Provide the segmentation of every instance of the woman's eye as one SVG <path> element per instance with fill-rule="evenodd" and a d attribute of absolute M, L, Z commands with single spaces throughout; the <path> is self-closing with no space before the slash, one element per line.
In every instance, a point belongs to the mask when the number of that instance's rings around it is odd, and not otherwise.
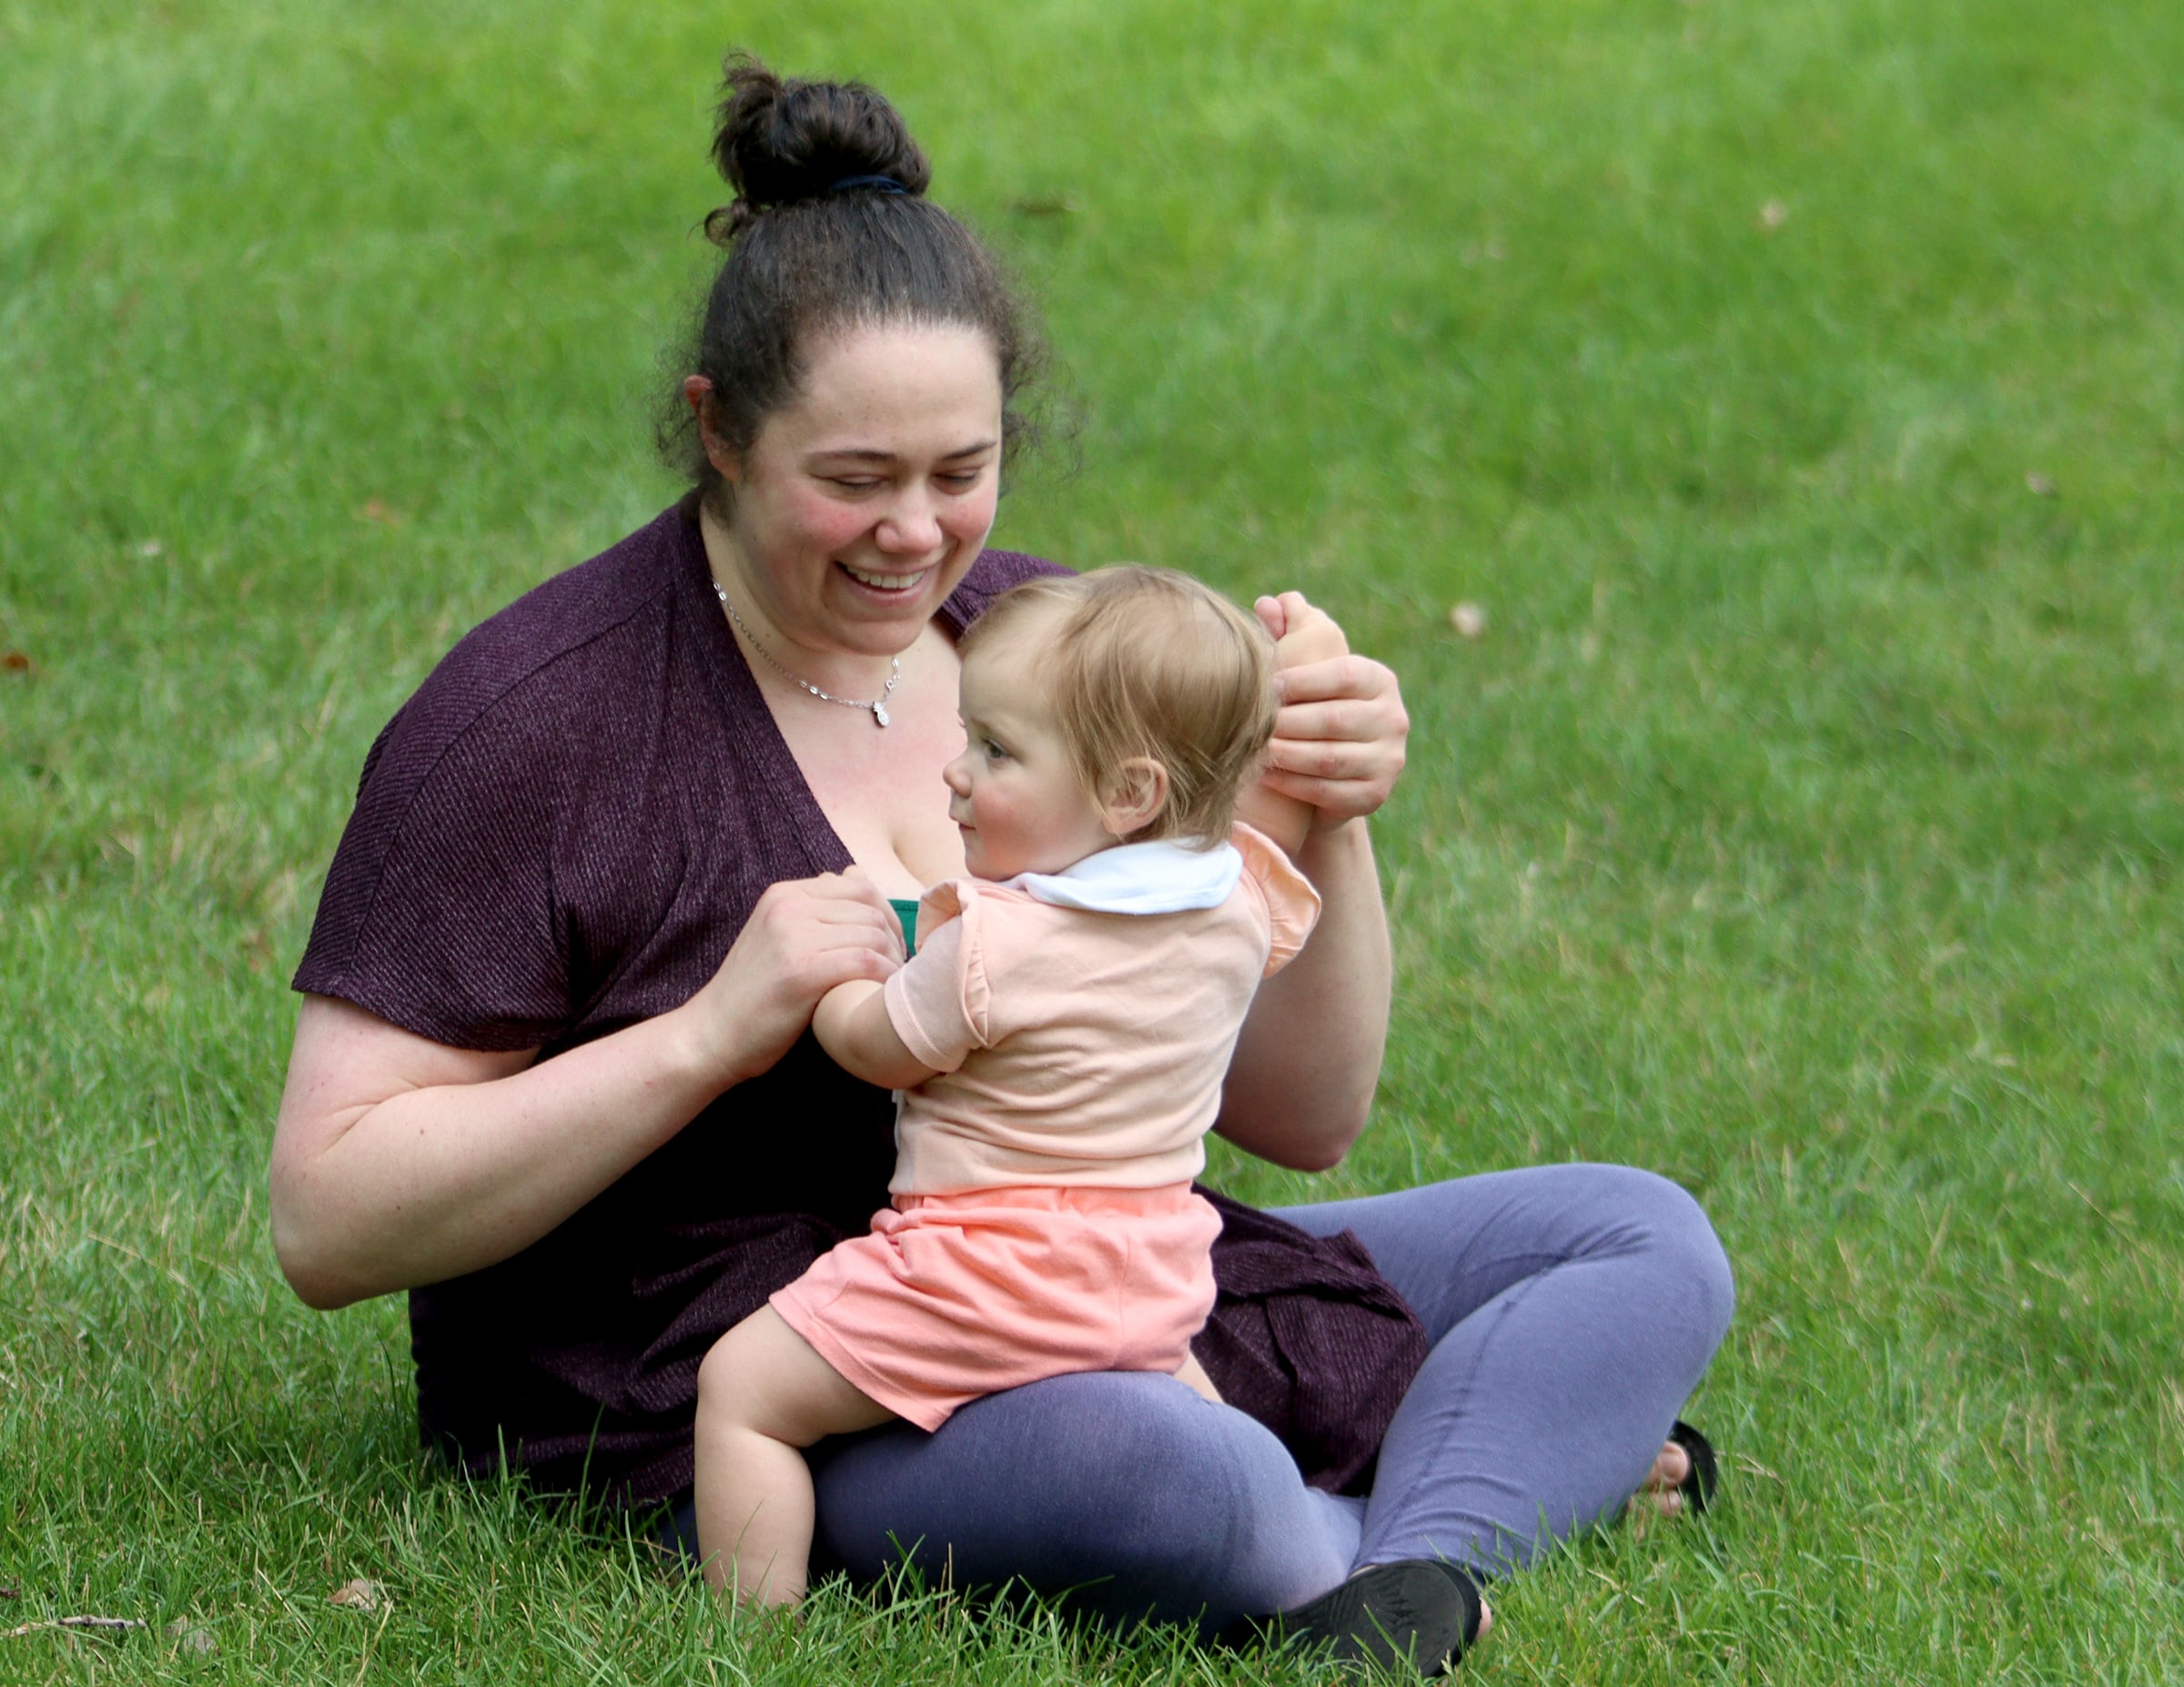
<path fill-rule="evenodd" d="M 976 486 L 982 477 L 983 470 L 944 473 L 936 477 L 942 484 L 953 490 L 966 490 Z"/>

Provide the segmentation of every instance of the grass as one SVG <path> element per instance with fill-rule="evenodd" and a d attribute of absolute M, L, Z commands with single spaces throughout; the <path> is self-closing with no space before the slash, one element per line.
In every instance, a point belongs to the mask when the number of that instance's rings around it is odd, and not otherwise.
<path fill-rule="evenodd" d="M 1486 1682 L 2141 1682 L 2184 1679 L 2184 12 L 2153 0 L 2062 10 L 2013 0 L 1340 6 L 1316 0 L 1202 8 L 1062 0 L 1029 8 L 469 6 L 0 2 L 0 92 L 15 166 L 0 181 L 0 1627 L 85 1610 L 145 1618 L 153 1634 L 0 1639 L 0 1679 L 1183 1682 L 1307 1679 L 932 1598 L 823 1596 L 802 1633 L 732 1624 L 627 1546 L 418 1466 L 399 1304 L 316 1317 L 287 1295 L 266 1244 L 262 1167 L 293 1009 L 285 988 L 369 739 L 463 627 L 643 520 L 672 491 L 643 445 L 660 359 L 701 278 L 708 68 L 731 34 L 791 67 L 868 75 L 899 99 L 934 153 L 942 196 L 993 234 L 1041 299 L 1082 430 L 1007 500 L 999 540 L 1086 564 L 1126 556 L 1190 566 L 1236 591 L 1299 583 L 1405 676 L 1413 765 L 1378 833 L 1400 945 L 1400 1001 L 1375 1131 L 1340 1169 L 1309 1179 L 1223 1158 L 1229 1187 L 1263 1199 L 1350 1194 L 1520 1161 L 1599 1157 L 1662 1167 L 1702 1195 L 1740 1272 L 1739 1319 L 1693 1411 L 1729 1450 L 1730 1501 L 1714 1528 L 1591 1540 L 1501 1591 L 1502 1634 L 1464 1671 Z M 327 1603 L 351 1575 L 391 1593 L 373 1613 Z M 1458 598 L 1485 610 L 1481 639 L 1449 631 Z"/>

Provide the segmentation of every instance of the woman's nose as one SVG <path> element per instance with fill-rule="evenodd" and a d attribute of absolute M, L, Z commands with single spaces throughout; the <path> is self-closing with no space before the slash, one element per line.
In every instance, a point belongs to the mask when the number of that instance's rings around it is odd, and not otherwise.
<path fill-rule="evenodd" d="M 930 495 L 921 488 L 905 491 L 880 522 L 875 537 L 883 551 L 921 556 L 938 549 L 943 537 L 937 513 Z"/>

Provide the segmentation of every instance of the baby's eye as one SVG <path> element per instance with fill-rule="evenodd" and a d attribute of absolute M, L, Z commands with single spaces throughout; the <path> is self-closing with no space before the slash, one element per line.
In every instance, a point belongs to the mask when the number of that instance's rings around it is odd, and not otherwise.
<path fill-rule="evenodd" d="M 1006 747 L 997 742 L 989 738 L 981 740 L 982 750 L 989 761 L 998 761 L 1006 759 L 1009 753 Z"/>

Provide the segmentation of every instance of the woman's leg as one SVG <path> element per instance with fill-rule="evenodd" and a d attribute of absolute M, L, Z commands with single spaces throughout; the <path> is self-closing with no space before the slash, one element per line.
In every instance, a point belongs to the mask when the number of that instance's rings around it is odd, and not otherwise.
<path fill-rule="evenodd" d="M 1533 1561 L 1556 1541 L 1618 1510 L 1642 1484 L 1674 1419 L 1725 1332 L 1734 1301 L 1729 1265 L 1703 1211 L 1681 1187 L 1651 1173 L 1614 1166 L 1566 1165 L 1482 1175 L 1385 1196 L 1284 1209 L 1279 1215 L 1318 1235 L 1354 1230 L 1381 1272 L 1410 1301 L 1434 1346 L 1385 1437 L 1356 1561 L 1360 1565 L 1439 1555 L 1491 1573 Z"/>
<path fill-rule="evenodd" d="M 932 1437 L 900 1424 L 814 1449 L 819 1516 L 814 1566 L 874 1579 L 908 1554 L 927 1576 L 969 1586 L 1018 1580 L 1046 1592 L 1077 1587 L 1078 1604 L 1117 1619 L 1202 1620 L 1214 1630 L 1236 1616 L 1292 1608 L 1336 1586 L 1355 1566 L 1441 1555 L 1491 1571 L 1536 1558 L 1552 1541 L 1616 1510 L 1636 1490 L 1726 1328 L 1734 1296 L 1725 1259 L 1702 1211 L 1676 1185 L 1632 1168 L 1573 1165 L 1486 1175 L 1381 1197 L 1287 1209 L 1280 1215 L 1319 1235 L 1351 1228 L 1420 1315 L 1435 1347 L 1385 1438 L 1370 1504 L 1307 1490 L 1276 1438 L 1240 1413 L 1201 1401 L 1173 1378 L 1111 1372 L 1058 1378 L 971 1403 Z M 662 1543 L 688 1551 L 694 1541 L 688 1506 L 662 1530 Z"/>
<path fill-rule="evenodd" d="M 1199 1621 L 1209 1633 L 1237 1618 L 1294 1605 L 1341 1581 L 1356 1558 L 1364 1505 L 1305 1489 L 1289 1455 L 1272 1434 L 1240 1412 L 1206 1401 L 1178 1379 L 1152 1372 L 1061 1376 L 971 1402 L 932 1435 L 901 1424 L 819 1445 L 811 1455 L 819 1506 L 814 1571 L 838 1566 L 860 1580 L 876 1578 L 908 1556 L 928 1579 L 969 1588 L 1016 1581 L 1112 1621 Z"/>

